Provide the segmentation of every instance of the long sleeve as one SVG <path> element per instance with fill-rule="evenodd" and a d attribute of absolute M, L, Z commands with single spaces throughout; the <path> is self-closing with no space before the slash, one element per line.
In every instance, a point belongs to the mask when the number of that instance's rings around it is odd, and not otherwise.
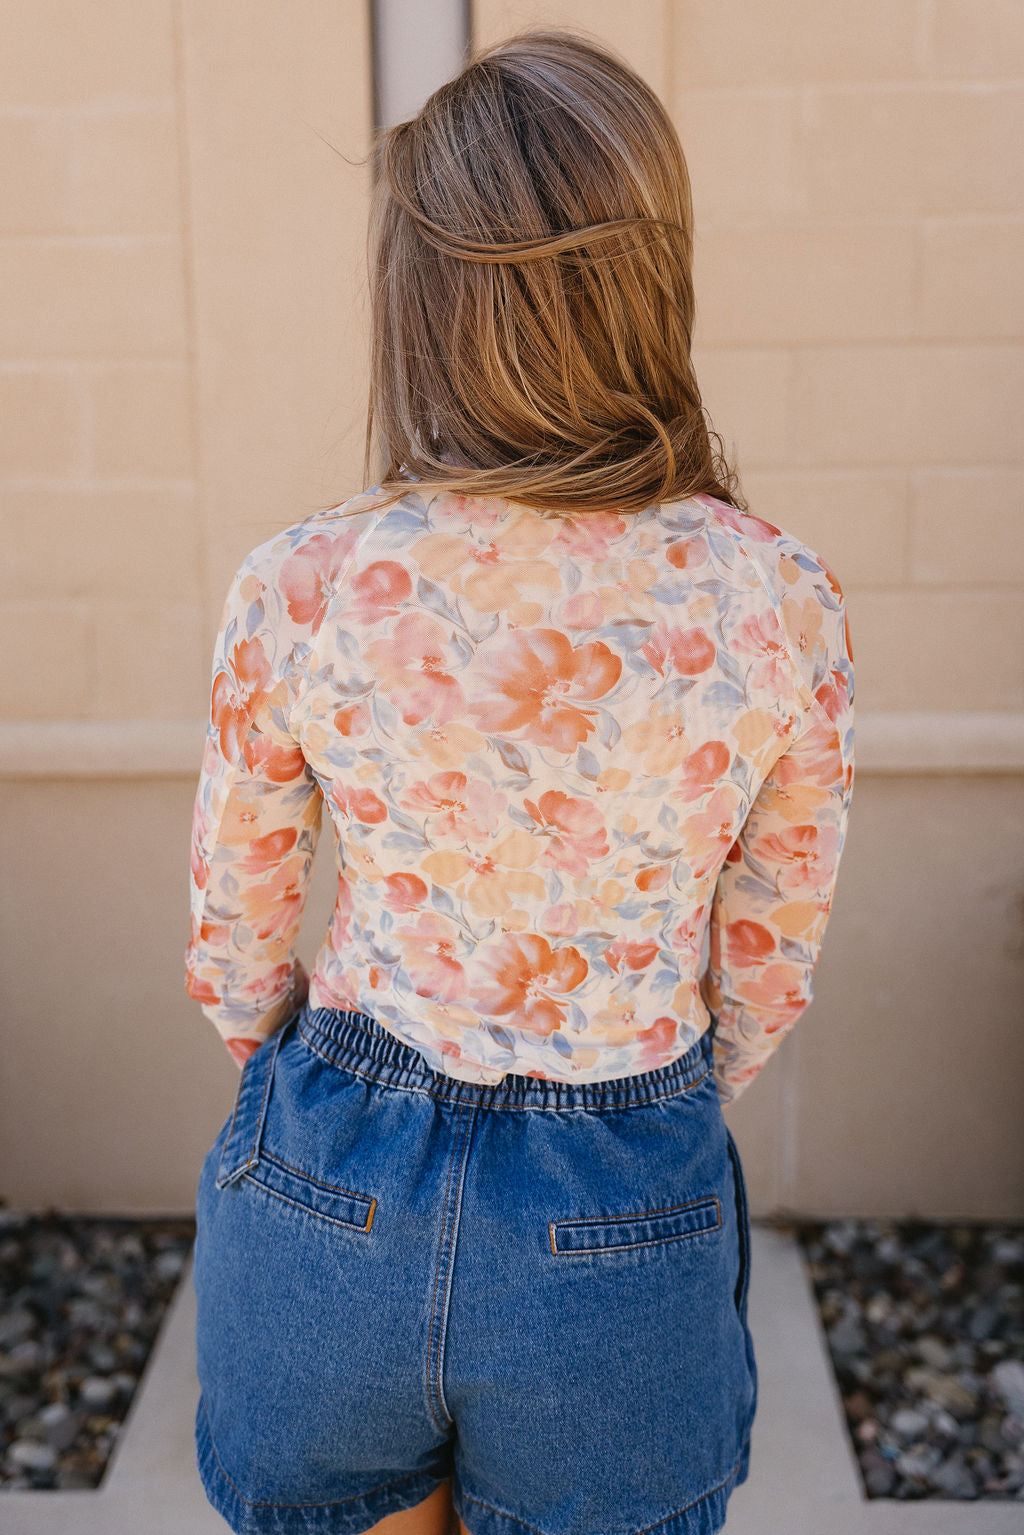
<path fill-rule="evenodd" d="M 186 988 L 217 1028 L 238 1065 L 283 1023 L 305 995 L 307 980 L 294 952 L 321 824 L 322 795 L 290 727 L 299 634 L 288 622 L 288 611 L 258 575 L 251 556 L 235 577 L 225 607 L 214 659 L 209 726 L 193 818 L 190 889 L 191 933 L 186 956 Z"/>
<path fill-rule="evenodd" d="M 781 615 L 806 685 L 807 703 L 794 737 L 763 783 L 717 880 L 709 918 L 708 966 L 701 980 L 702 995 L 717 1024 L 714 1041 L 715 1075 L 723 1102 L 733 1100 L 749 1085 L 812 999 L 812 973 L 819 959 L 846 836 L 853 783 L 853 682 L 852 651 L 842 592 L 831 573 L 808 603 L 783 602 Z M 808 644 L 807 630 L 814 631 L 815 644 Z"/>

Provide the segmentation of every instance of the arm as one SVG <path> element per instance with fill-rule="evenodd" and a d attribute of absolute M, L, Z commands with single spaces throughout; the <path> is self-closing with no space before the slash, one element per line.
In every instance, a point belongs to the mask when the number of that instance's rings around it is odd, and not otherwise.
<path fill-rule="evenodd" d="M 812 999 L 812 974 L 820 955 L 846 835 L 853 783 L 853 673 L 845 611 L 840 601 L 839 609 L 827 615 L 824 636 L 828 651 L 824 668 L 819 667 L 797 734 L 764 781 L 718 878 L 710 912 L 709 963 L 701 982 L 702 996 L 718 1024 L 714 1040 L 715 1074 L 723 1103 L 736 1098 L 758 1073 Z"/>
<path fill-rule="evenodd" d="M 186 988 L 221 1035 L 238 1065 L 287 1020 L 306 995 L 307 978 L 294 953 L 321 824 L 322 795 L 288 723 L 293 695 L 289 638 L 269 625 L 264 604 L 265 585 L 245 563 L 229 591 L 216 647 L 207 740 L 193 816 L 191 872 L 191 936 L 186 955 Z"/>

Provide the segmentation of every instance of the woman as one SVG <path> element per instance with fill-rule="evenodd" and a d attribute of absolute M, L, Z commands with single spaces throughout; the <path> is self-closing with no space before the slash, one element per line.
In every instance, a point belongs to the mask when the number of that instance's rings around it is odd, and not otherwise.
<path fill-rule="evenodd" d="M 749 513 L 705 418 L 692 365 L 692 217 L 686 166 L 673 126 L 649 88 L 616 58 L 570 34 L 537 30 L 486 51 L 381 141 L 371 259 L 374 334 L 368 446 L 385 468 L 370 490 L 293 525 L 247 557 L 229 593 L 214 666 L 211 722 L 196 807 L 188 984 L 242 1069 L 235 1105 L 201 1169 L 197 1207 L 198 1458 L 208 1497 L 235 1530 L 442 1535 L 453 1517 L 473 1535 L 700 1535 L 722 1528 L 730 1490 L 746 1477 L 758 1381 L 747 1317 L 749 1225 L 743 1170 L 720 1108 L 746 1088 L 809 1001 L 845 834 L 853 780 L 852 664 L 842 591 L 823 561 L 796 538 Z M 325 805 L 337 838 L 339 897 L 310 980 L 293 951 Z"/>

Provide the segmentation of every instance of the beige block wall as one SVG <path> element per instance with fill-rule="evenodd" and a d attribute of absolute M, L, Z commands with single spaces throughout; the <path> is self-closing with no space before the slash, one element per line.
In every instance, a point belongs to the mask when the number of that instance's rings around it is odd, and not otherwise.
<path fill-rule="evenodd" d="M 0 1198 L 86 1209 L 188 1209 L 199 1159 L 228 1106 L 236 1071 L 182 986 L 186 848 L 215 626 L 227 581 L 244 552 L 277 528 L 360 487 L 366 375 L 365 230 L 371 114 L 369 6 L 280 0 L 116 0 L 88 9 L 67 0 L 9 0 L 0 15 L 0 489 L 6 556 L 0 576 L 0 798 L 4 1076 L 0 1102 Z M 1024 590 L 1023 283 L 1024 10 L 989 0 L 870 0 L 854 10 L 830 0 L 653 0 L 639 8 L 598 0 L 475 0 L 472 25 L 480 42 L 536 20 L 579 26 L 617 46 L 664 97 L 681 132 L 695 192 L 698 379 L 755 511 L 790 528 L 828 558 L 848 593 L 863 743 L 848 849 L 811 1010 L 752 1091 L 731 1110 L 758 1211 L 1024 1215 L 1020 1093 L 1024 1086 L 1021 832 Z M 331 874 L 322 857 L 303 944 L 310 955 L 326 919 Z M 83 730 L 91 730 L 87 772 L 73 758 Z"/>

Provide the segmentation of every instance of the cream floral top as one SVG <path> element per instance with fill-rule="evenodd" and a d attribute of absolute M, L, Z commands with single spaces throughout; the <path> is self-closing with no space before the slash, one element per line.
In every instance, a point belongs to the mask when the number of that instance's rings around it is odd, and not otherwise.
<path fill-rule="evenodd" d="M 704 494 L 637 512 L 544 513 L 512 501 L 419 492 L 412 485 L 401 501 L 379 511 L 372 491 L 297 523 L 258 547 L 241 565 L 228 596 L 214 661 L 210 720 L 194 816 L 187 985 L 239 1064 L 291 1016 L 308 992 L 311 1005 L 363 1011 L 421 1053 L 436 1071 L 489 1084 L 509 1072 L 581 1083 L 641 1073 L 673 1061 L 715 1022 L 715 1075 L 724 1101 L 742 1092 L 808 1004 L 844 844 L 853 783 L 853 666 L 842 590 L 824 561 L 789 533 Z M 308 981 L 294 950 L 325 806 L 336 835 L 338 894 L 331 923 Z"/>

